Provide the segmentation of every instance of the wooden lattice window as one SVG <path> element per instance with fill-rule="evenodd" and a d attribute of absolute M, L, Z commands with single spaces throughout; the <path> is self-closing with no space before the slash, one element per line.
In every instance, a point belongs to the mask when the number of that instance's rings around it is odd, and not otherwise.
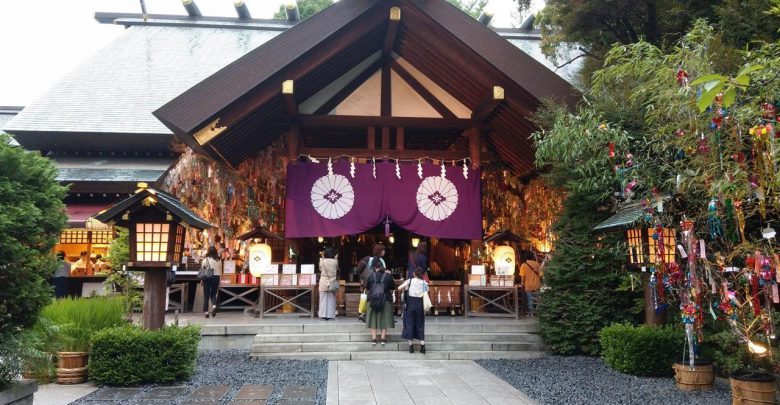
<path fill-rule="evenodd" d="M 642 264 L 644 261 L 644 250 L 642 237 L 643 233 L 641 228 L 637 228 L 633 229 L 629 229 L 627 232 L 628 248 L 628 256 L 630 264 Z"/>
<path fill-rule="evenodd" d="M 170 225 L 166 223 L 138 223 L 136 226 L 136 261 L 141 262 L 165 262 L 167 258 L 167 253 Z"/>
<path fill-rule="evenodd" d="M 662 235 L 663 233 L 664 249 L 664 263 L 671 263 L 675 261 L 675 251 L 676 247 L 675 234 L 675 230 L 671 228 L 663 228 Z M 648 241 L 649 263 L 658 263 L 656 241 L 653 237 L 655 230 L 649 228 L 647 237 Z"/>

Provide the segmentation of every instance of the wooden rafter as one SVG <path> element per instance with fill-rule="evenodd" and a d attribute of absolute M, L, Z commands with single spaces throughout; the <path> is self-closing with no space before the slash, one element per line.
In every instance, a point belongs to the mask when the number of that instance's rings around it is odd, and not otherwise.
<path fill-rule="evenodd" d="M 461 160 L 468 157 L 467 153 L 460 151 L 438 150 L 383 150 L 336 148 L 304 148 L 300 148 L 300 154 L 316 157 L 322 157 L 346 155 L 358 158 L 385 157 L 391 159 L 397 159 L 408 160 L 426 158 L 438 160 Z"/>
<path fill-rule="evenodd" d="M 427 89 L 409 72 L 397 61 L 393 61 L 392 66 L 393 70 L 408 84 L 433 108 L 444 118 L 456 118 L 455 114 L 448 108 L 435 96 Z"/>
<path fill-rule="evenodd" d="M 391 76 L 390 65 L 392 61 L 391 55 L 400 23 L 401 15 L 401 11 L 399 7 L 395 6 L 390 9 L 389 14 L 389 20 L 381 55 L 382 65 L 381 80 L 380 107 L 381 115 L 386 117 L 392 115 L 391 80 Z"/>
<path fill-rule="evenodd" d="M 320 107 L 316 110 L 314 114 L 317 115 L 327 114 L 335 108 L 375 73 L 382 65 L 381 59 L 379 59 L 364 70 Z"/>
<path fill-rule="evenodd" d="M 494 86 L 490 94 L 484 98 L 477 108 L 473 110 L 471 120 L 476 123 L 481 123 L 493 112 L 504 99 L 504 89 L 499 86 Z"/>
<path fill-rule="evenodd" d="M 389 57 L 393 49 L 397 32 L 400 24 L 401 16 L 401 12 L 400 8 L 396 6 L 391 8 L 390 10 L 388 26 L 382 50 L 382 54 L 383 58 Z"/>
<path fill-rule="evenodd" d="M 397 127 L 402 126 L 407 128 L 434 129 L 444 129 L 463 130 L 470 128 L 474 125 L 469 119 L 459 119 L 404 117 L 357 116 L 337 115 L 307 115 L 301 114 L 298 121 L 303 128 L 355 128 L 376 126 L 379 127 Z"/>

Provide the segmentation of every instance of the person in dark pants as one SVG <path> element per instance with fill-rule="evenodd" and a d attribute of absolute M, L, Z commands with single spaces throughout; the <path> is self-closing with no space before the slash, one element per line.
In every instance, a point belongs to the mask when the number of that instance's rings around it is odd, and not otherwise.
<path fill-rule="evenodd" d="M 406 278 L 412 280 L 414 271 L 419 268 L 422 269 L 423 279 L 428 279 L 427 272 L 428 266 L 427 245 L 426 241 L 421 241 L 416 248 L 410 248 L 407 273 Z"/>
<path fill-rule="evenodd" d="M 62 298 L 67 296 L 69 292 L 69 280 L 71 268 L 71 264 L 65 260 L 65 253 L 62 251 L 57 252 L 57 257 L 60 263 L 58 268 L 55 272 L 53 278 L 53 282 L 55 289 L 55 298 Z"/>
<path fill-rule="evenodd" d="M 413 271 L 413 277 L 407 280 L 397 288 L 401 291 L 407 290 L 408 294 L 406 298 L 406 303 L 403 315 L 403 329 L 401 337 L 409 341 L 409 352 L 414 354 L 414 340 L 420 341 L 420 353 L 425 354 L 426 352 L 424 337 L 425 316 L 423 296 L 428 292 L 428 284 L 423 278 L 423 269 L 419 267 Z"/>
<path fill-rule="evenodd" d="M 211 268 L 213 274 L 209 277 L 202 279 L 204 295 L 203 308 L 205 317 L 209 319 L 209 316 L 215 317 L 217 309 L 217 296 L 220 280 L 220 276 L 222 272 L 222 263 L 215 245 L 208 248 L 207 254 L 202 263 L 202 268 L 206 269 Z M 209 312 L 209 300 L 211 300 L 211 315 Z"/>

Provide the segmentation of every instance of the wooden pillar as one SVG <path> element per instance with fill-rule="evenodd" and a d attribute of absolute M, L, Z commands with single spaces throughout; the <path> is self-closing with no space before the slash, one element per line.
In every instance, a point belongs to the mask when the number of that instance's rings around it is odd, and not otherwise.
<path fill-rule="evenodd" d="M 386 151 L 390 149 L 390 127 L 382 127 L 382 149 Z"/>
<path fill-rule="evenodd" d="M 397 127 L 396 130 L 396 150 L 401 151 L 405 150 L 405 136 L 404 127 Z"/>
<path fill-rule="evenodd" d="M 472 163 L 472 168 L 475 169 L 480 166 L 481 146 L 481 135 L 480 131 L 478 127 L 473 127 L 469 129 L 469 142 L 470 156 Z"/>
<path fill-rule="evenodd" d="M 287 147 L 288 161 L 296 164 L 298 160 L 299 151 L 300 147 L 300 126 L 294 123 L 290 125 L 287 134 Z"/>
<path fill-rule="evenodd" d="M 370 150 L 375 150 L 376 148 L 376 127 L 372 126 L 369 126 L 367 132 L 367 149 Z"/>
<path fill-rule="evenodd" d="M 153 330 L 161 328 L 163 326 L 165 318 L 165 306 L 167 290 L 166 279 L 166 275 L 167 269 L 155 269 L 145 271 L 144 284 L 144 299 L 143 312 L 142 316 L 144 329 Z"/>

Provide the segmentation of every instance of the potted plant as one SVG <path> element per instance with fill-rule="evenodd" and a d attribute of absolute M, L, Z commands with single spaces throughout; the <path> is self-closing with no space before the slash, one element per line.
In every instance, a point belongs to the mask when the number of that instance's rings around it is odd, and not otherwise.
<path fill-rule="evenodd" d="M 58 326 L 62 344 L 57 354 L 57 383 L 62 384 L 73 384 L 85 382 L 87 378 L 87 361 L 92 335 L 96 332 L 103 329 L 124 324 L 124 306 L 121 298 L 92 297 L 94 298 L 68 298 L 56 300 L 42 310 L 41 316 L 49 320 Z"/>

